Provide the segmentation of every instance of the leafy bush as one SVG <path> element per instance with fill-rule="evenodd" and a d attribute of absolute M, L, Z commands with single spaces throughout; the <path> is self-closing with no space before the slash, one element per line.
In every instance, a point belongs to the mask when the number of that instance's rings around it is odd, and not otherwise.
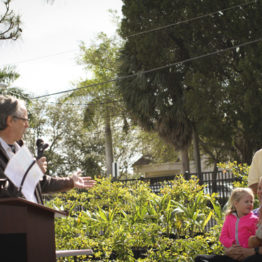
<path fill-rule="evenodd" d="M 217 166 L 226 171 L 231 171 L 234 176 L 234 177 L 238 179 L 238 181 L 234 182 L 234 187 L 247 187 L 248 185 L 247 180 L 249 169 L 250 168 L 245 162 L 244 164 L 238 163 L 235 160 L 234 162 L 220 163 Z"/>
<path fill-rule="evenodd" d="M 155 250 L 149 250 L 146 259 L 142 260 L 137 260 L 140 261 L 180 261 L 178 262 L 185 261 L 194 261 L 194 257 L 199 254 L 222 254 L 222 249 L 221 245 L 217 240 L 218 237 L 206 234 L 205 236 L 187 237 L 185 239 L 181 239 L 173 240 L 166 238 L 159 239 L 158 244 L 159 248 Z"/>
<path fill-rule="evenodd" d="M 234 185 L 234 187 L 247 187 L 248 185 L 248 175 L 250 166 L 244 163 L 245 164 L 237 163 L 235 160 L 234 162 L 220 163 L 219 162 L 218 167 L 222 168 L 223 170 L 232 172 L 233 176 L 238 180 L 233 183 Z M 257 198 L 257 196 L 255 196 L 254 208 L 256 208 L 259 206 L 259 202 Z"/>
<path fill-rule="evenodd" d="M 65 194 L 60 194 L 46 204 L 52 208 L 68 210 L 70 215 L 65 218 L 56 218 L 55 222 L 56 240 L 57 249 L 75 249 L 92 248 L 94 252 L 93 260 L 112 261 L 192 261 L 197 254 L 204 253 L 218 253 L 222 251 L 221 246 L 218 242 L 219 226 L 215 227 L 210 233 L 205 232 L 205 228 L 212 216 L 221 222 L 221 208 L 213 195 L 204 194 L 203 187 L 198 184 L 198 180 L 194 177 L 188 181 L 181 176 L 168 185 L 164 185 L 159 195 L 153 194 L 148 184 L 140 181 L 130 183 L 112 182 L 109 178 L 97 179 L 97 185 L 88 192 L 73 190 Z M 61 261 L 73 261 L 71 257 Z M 211 208 L 212 202 L 216 209 Z"/>

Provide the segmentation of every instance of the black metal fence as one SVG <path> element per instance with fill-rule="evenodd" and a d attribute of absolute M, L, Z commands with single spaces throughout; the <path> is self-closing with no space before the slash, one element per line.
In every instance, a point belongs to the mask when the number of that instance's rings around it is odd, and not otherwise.
<path fill-rule="evenodd" d="M 224 205 L 227 201 L 230 195 L 233 188 L 233 182 L 238 180 L 231 172 L 226 171 L 218 171 L 216 172 L 203 172 L 199 175 L 195 173 L 187 173 L 183 176 L 188 180 L 193 176 L 199 177 L 199 183 L 205 185 L 204 192 L 209 193 L 207 194 L 217 193 L 220 204 Z M 127 182 L 132 183 L 136 183 L 139 181 L 149 182 L 151 188 L 153 193 L 159 194 L 162 187 L 167 184 L 172 186 L 171 181 L 177 178 L 177 175 L 173 175 L 171 176 L 158 177 L 144 178 L 134 179 L 118 180 L 118 182 L 126 183 Z"/>

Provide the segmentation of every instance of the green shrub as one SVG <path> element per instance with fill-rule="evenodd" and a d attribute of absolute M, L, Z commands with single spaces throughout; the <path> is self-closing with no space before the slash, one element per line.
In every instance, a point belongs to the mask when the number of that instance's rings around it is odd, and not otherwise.
<path fill-rule="evenodd" d="M 234 187 L 248 187 L 247 180 L 249 169 L 250 167 L 246 164 L 237 163 L 235 160 L 234 162 L 220 163 L 219 162 L 218 167 L 225 171 L 229 171 L 232 172 L 233 176 L 238 179 L 240 180 L 235 182 L 234 183 Z"/>
<path fill-rule="evenodd" d="M 220 163 L 218 164 L 218 168 L 219 167 L 225 171 L 230 171 L 236 179 L 238 180 L 233 183 L 234 187 L 248 187 L 248 175 L 250 167 L 250 166 L 244 163 L 245 164 L 237 163 L 235 160 L 234 162 Z M 255 196 L 256 200 L 255 198 L 254 208 L 255 208 L 259 207 L 259 202 L 257 198 L 257 196 Z"/>
<path fill-rule="evenodd" d="M 46 204 L 52 208 L 68 210 L 70 215 L 65 218 L 56 218 L 55 222 L 56 242 L 57 249 L 75 249 L 92 248 L 94 252 L 94 257 L 103 261 L 192 261 L 197 254 L 204 253 L 221 253 L 221 247 L 218 242 L 219 226 L 212 230 L 212 234 L 205 233 L 205 227 L 212 216 L 221 222 L 221 209 L 213 195 L 204 194 L 202 186 L 198 185 L 198 180 L 194 177 L 187 181 L 181 176 L 172 182 L 172 186 L 165 184 L 161 190 L 161 194 L 157 195 L 151 192 L 149 184 L 143 182 L 129 183 L 111 182 L 110 178 L 97 179 L 97 185 L 88 192 L 73 190 L 65 194 L 60 194 Z M 145 254 L 143 258 L 136 257 L 136 252 L 141 251 Z M 73 261 L 72 257 L 61 261 Z M 211 208 L 213 202 L 216 209 Z"/>
<path fill-rule="evenodd" d="M 223 250 L 221 244 L 217 240 L 217 236 L 207 234 L 203 236 L 197 236 L 193 238 L 189 237 L 189 236 L 184 239 L 170 240 L 172 239 L 164 238 L 159 239 L 158 245 L 158 249 L 154 250 L 152 249 L 148 251 L 147 258 L 143 260 L 138 260 L 141 261 L 180 261 L 178 262 L 185 261 L 194 261 L 194 258 L 199 254 L 222 254 Z"/>

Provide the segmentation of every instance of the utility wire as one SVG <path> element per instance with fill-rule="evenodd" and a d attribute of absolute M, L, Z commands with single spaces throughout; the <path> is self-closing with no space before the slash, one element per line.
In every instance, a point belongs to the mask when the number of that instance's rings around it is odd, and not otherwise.
<path fill-rule="evenodd" d="M 117 81 L 135 77 L 140 75 L 157 71 L 170 67 L 196 60 L 210 56 L 222 53 L 231 50 L 242 47 L 259 42 L 262 40 L 262 38 L 260 38 L 253 40 L 249 41 L 236 45 L 227 48 L 221 49 L 201 55 L 190 58 L 173 63 L 161 66 L 147 70 L 133 74 L 120 77 L 119 77 L 105 81 L 96 83 L 81 87 L 62 91 L 54 93 L 44 95 L 35 97 L 30 98 L 32 99 L 37 99 L 52 96 L 66 93 L 71 92 L 78 90 L 83 89 L 90 87 L 93 87 L 106 84 Z"/>
<path fill-rule="evenodd" d="M 48 55 L 44 56 L 37 57 L 29 59 L 16 62 L 11 63 L 13 64 L 19 64 L 26 63 L 38 60 L 46 59 L 47 58 L 61 55 L 74 52 L 77 50 L 66 50 L 68 51 L 64 51 Z M 2 65 L 5 66 L 9 64 L 7 64 Z"/>
<path fill-rule="evenodd" d="M 132 37 L 140 35 L 145 34 L 156 31 L 167 29 L 167 28 L 182 24 L 191 22 L 210 16 L 231 10 L 239 7 L 243 7 L 248 5 L 253 4 L 258 2 L 258 0 L 254 0 L 247 3 L 244 3 L 236 5 L 226 8 L 222 9 L 199 16 L 192 18 L 191 18 L 174 23 L 168 24 L 169 25 L 162 26 L 155 28 L 143 31 L 129 35 L 126 37 L 127 39 Z M 19 61 L 17 62 L 13 62 L 13 64 L 18 64 L 30 62 L 47 58 L 73 52 L 78 50 L 69 50 L 65 51 L 40 57 L 33 58 L 26 60 Z"/>
<path fill-rule="evenodd" d="M 136 36 L 148 33 L 165 29 L 178 25 L 185 23 L 192 22 L 203 18 L 217 14 L 240 7 L 243 7 L 257 2 L 259 0 L 255 0 L 250 2 L 236 5 L 223 9 L 212 12 L 207 14 L 201 15 L 196 17 L 170 24 L 147 30 L 141 31 L 142 32 L 132 34 L 127 36 L 126 38 L 130 38 Z"/>
<path fill-rule="evenodd" d="M 114 100 L 109 100 L 105 102 L 94 102 L 92 101 L 88 103 L 68 103 L 64 102 L 66 103 L 58 102 L 46 102 L 46 104 L 62 105 L 67 106 L 72 106 L 85 107 L 89 106 L 98 105 L 110 104 L 118 102 L 123 102 L 123 100 L 121 99 L 116 99 Z"/>

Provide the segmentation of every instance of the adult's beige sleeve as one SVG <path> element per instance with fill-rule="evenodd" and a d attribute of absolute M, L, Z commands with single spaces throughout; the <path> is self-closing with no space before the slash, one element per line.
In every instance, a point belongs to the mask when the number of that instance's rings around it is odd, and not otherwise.
<path fill-rule="evenodd" d="M 249 170 L 248 179 L 248 186 L 255 184 L 259 182 L 259 179 L 262 175 L 262 149 L 261 149 L 255 153 L 253 157 L 251 165 Z"/>

